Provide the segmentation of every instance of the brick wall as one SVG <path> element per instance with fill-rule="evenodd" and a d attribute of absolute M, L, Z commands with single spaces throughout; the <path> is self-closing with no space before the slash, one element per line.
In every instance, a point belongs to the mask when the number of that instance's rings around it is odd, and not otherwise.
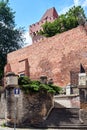
<path fill-rule="evenodd" d="M 78 72 L 74 71 L 70 71 L 70 83 L 72 87 L 79 85 L 78 84 L 78 76 L 79 70 Z"/>
<path fill-rule="evenodd" d="M 11 66 L 12 71 L 18 74 L 20 70 L 19 63 L 19 61 L 23 60 L 28 58 L 29 70 L 29 74 L 31 79 L 38 79 L 41 75 L 45 75 L 49 78 L 52 78 L 55 84 L 59 85 L 60 86 L 64 86 L 70 82 L 70 71 L 74 70 L 79 69 L 80 65 L 81 62 L 86 70 L 87 66 L 87 37 L 86 33 L 83 28 L 84 27 L 78 27 L 68 31 L 61 34 L 59 34 L 50 38 L 48 38 L 29 46 L 14 52 L 8 54 L 7 59 Z"/>

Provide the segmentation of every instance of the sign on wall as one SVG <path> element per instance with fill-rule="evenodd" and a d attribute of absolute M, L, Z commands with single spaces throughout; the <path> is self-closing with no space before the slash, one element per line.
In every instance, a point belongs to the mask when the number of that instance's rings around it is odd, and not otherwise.
<path fill-rule="evenodd" d="M 15 96 L 19 96 L 20 92 L 20 88 L 14 88 L 14 94 Z"/>

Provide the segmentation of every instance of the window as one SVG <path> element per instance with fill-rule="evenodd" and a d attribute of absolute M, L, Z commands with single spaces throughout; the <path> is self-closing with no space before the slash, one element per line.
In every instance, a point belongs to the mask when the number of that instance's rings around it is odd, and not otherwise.
<path fill-rule="evenodd" d="M 26 75 L 24 73 L 20 73 L 19 76 L 22 77 Z"/>

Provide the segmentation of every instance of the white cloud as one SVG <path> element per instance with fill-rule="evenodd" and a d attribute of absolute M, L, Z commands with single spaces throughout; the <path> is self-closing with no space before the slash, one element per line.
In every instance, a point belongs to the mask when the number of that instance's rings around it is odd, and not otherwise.
<path fill-rule="evenodd" d="M 79 5 L 79 1 L 81 0 L 74 0 L 74 5 L 77 6 Z"/>
<path fill-rule="evenodd" d="M 76 6 L 81 5 L 83 7 L 87 7 L 87 0 L 73 0 L 74 2 L 75 7 Z"/>
<path fill-rule="evenodd" d="M 85 0 L 82 5 L 83 7 L 87 7 L 87 0 Z"/>
<path fill-rule="evenodd" d="M 66 7 L 58 13 L 61 15 L 61 14 L 65 14 L 68 10 L 74 6 L 77 6 L 82 5 L 80 6 L 84 8 L 82 9 L 86 9 L 87 7 L 87 0 L 73 0 L 74 4 Z"/>
<path fill-rule="evenodd" d="M 72 5 L 67 7 L 65 7 L 61 12 L 60 10 L 59 14 L 64 14 L 72 7 L 74 6 Z"/>
<path fill-rule="evenodd" d="M 26 46 L 27 46 L 32 44 L 32 40 L 31 35 L 30 37 L 28 30 L 27 33 L 26 31 L 24 35 Z"/>

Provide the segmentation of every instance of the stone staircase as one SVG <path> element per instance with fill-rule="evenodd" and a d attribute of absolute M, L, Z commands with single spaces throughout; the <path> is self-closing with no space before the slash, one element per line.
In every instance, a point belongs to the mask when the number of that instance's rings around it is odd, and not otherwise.
<path fill-rule="evenodd" d="M 42 128 L 51 128 L 66 129 L 80 129 L 87 130 L 87 119 L 85 119 L 83 124 L 80 123 L 79 118 L 79 108 L 53 108 L 48 117 L 45 121 L 44 119 L 44 122 L 39 124 L 40 125 L 35 125 L 35 127 Z"/>

